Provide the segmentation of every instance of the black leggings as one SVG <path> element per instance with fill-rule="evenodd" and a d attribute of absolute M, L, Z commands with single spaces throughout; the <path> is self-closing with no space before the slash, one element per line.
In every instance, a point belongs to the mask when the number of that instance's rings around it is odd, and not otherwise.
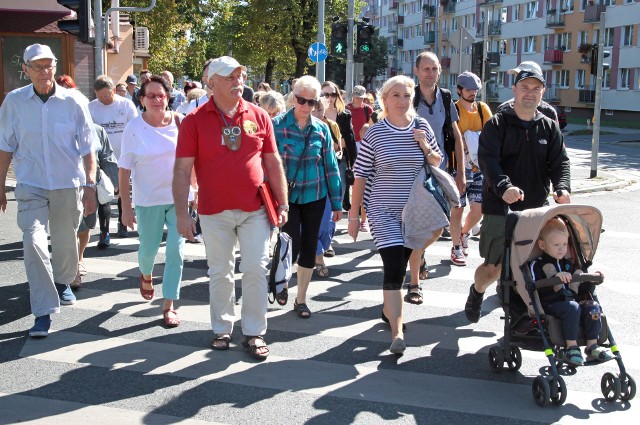
<path fill-rule="evenodd" d="M 321 224 L 326 202 L 326 196 L 322 199 L 304 204 L 291 203 L 287 222 L 281 229 L 292 237 L 292 258 L 294 262 L 297 260 L 297 264 L 302 267 L 309 268 L 314 268 L 315 264 L 315 258 L 319 231 Z"/>
<path fill-rule="evenodd" d="M 111 206 L 110 202 L 105 204 L 98 204 L 98 214 L 100 230 L 101 233 L 108 233 L 109 231 L 110 219 L 112 214 L 111 211 Z M 118 223 L 122 224 L 122 205 L 121 200 L 118 196 L 117 202 L 118 210 Z"/>
<path fill-rule="evenodd" d="M 379 252 L 382 259 L 384 276 L 383 285 L 383 290 L 396 290 L 401 289 L 405 279 L 406 271 L 409 258 L 412 252 L 412 249 L 399 245 L 379 249 Z"/>

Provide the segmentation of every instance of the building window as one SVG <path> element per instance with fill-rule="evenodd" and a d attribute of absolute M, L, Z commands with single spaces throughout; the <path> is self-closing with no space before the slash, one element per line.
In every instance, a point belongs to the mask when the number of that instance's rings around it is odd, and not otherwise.
<path fill-rule="evenodd" d="M 517 54 L 518 52 L 518 40 L 517 38 L 513 38 L 512 40 L 511 38 L 511 45 L 510 54 Z"/>
<path fill-rule="evenodd" d="M 581 44 L 589 44 L 590 42 L 588 36 L 588 31 L 581 31 L 579 32 L 578 43 Z"/>
<path fill-rule="evenodd" d="M 567 51 L 571 50 L 571 38 L 572 34 L 570 32 L 567 32 L 559 34 L 558 39 L 557 49 Z"/>
<path fill-rule="evenodd" d="M 602 88 L 604 89 L 609 89 L 611 84 L 611 69 L 607 69 L 603 71 Z"/>
<path fill-rule="evenodd" d="M 605 31 L 605 35 L 604 46 L 607 47 L 613 47 L 614 33 L 614 28 L 607 28 Z"/>
<path fill-rule="evenodd" d="M 537 18 L 538 7 L 538 3 L 537 1 L 533 1 L 526 4 L 526 12 L 525 19 L 533 19 Z"/>
<path fill-rule="evenodd" d="M 640 68 L 635 68 L 634 76 L 635 80 L 635 82 L 633 86 L 634 90 L 640 90 Z"/>
<path fill-rule="evenodd" d="M 569 88 L 570 75 L 570 71 L 566 70 L 561 70 L 563 71 L 556 71 L 556 83 L 559 88 Z"/>
<path fill-rule="evenodd" d="M 572 13 L 574 10 L 574 0 L 562 0 L 561 4 L 560 5 L 560 9 L 562 13 Z"/>
<path fill-rule="evenodd" d="M 505 73 L 504 71 L 499 71 L 497 75 L 497 86 L 498 88 L 502 88 L 504 87 Z"/>
<path fill-rule="evenodd" d="M 458 18 L 452 18 L 451 21 L 451 30 L 453 31 L 457 31 L 459 27 L 459 23 Z"/>
<path fill-rule="evenodd" d="M 607 6 L 614 6 L 616 4 L 616 0 L 604 0 L 604 5 Z"/>
<path fill-rule="evenodd" d="M 632 46 L 633 44 L 633 26 L 629 25 L 630 26 L 626 26 L 622 27 L 622 34 L 621 45 L 624 46 Z"/>
<path fill-rule="evenodd" d="M 450 73 L 449 76 L 449 86 L 451 87 L 455 87 L 457 83 L 457 80 L 458 74 L 454 73 Z"/>
<path fill-rule="evenodd" d="M 585 85 L 585 70 L 581 69 L 577 69 L 576 71 L 576 75 L 575 88 L 578 89 L 583 89 Z"/>
<path fill-rule="evenodd" d="M 501 8 L 500 16 L 500 20 L 502 23 L 506 23 L 507 21 L 507 7 L 502 7 L 504 8 Z"/>
<path fill-rule="evenodd" d="M 518 4 L 512 6 L 512 15 L 513 21 L 518 21 L 519 19 L 519 17 L 520 5 Z"/>
<path fill-rule="evenodd" d="M 500 40 L 499 43 L 499 51 L 500 55 L 506 55 L 507 53 L 507 40 Z"/>
<path fill-rule="evenodd" d="M 630 88 L 629 83 L 630 69 L 628 68 L 620 68 L 619 71 L 618 88 L 620 89 L 624 89 L 628 90 Z"/>
<path fill-rule="evenodd" d="M 542 43 L 543 43 L 542 47 L 542 51 L 550 50 L 550 35 L 548 34 L 544 35 L 543 36 Z"/>
<path fill-rule="evenodd" d="M 529 36 L 523 38 L 523 53 L 535 53 L 535 36 Z"/>

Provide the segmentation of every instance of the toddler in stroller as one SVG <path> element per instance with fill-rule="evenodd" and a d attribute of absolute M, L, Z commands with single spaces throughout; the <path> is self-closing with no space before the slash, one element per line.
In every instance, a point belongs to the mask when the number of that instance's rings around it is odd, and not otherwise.
<path fill-rule="evenodd" d="M 565 362 L 574 366 L 580 366 L 585 363 L 577 341 L 579 328 L 582 324 L 586 341 L 585 353 L 588 360 L 605 361 L 613 359 L 614 355 L 608 348 L 598 345 L 597 341 L 602 328 L 600 312 L 602 312 L 600 305 L 594 300 L 579 300 L 580 289 L 578 281 L 571 283 L 573 274 L 582 274 L 581 270 L 575 268 L 573 263 L 564 256 L 568 253 L 569 239 L 569 234 L 565 223 L 558 217 L 554 217 L 545 224 L 541 231 L 537 241 L 538 246 L 543 252 L 541 256 L 530 262 L 529 267 L 533 281 L 556 276 L 563 283 L 555 285 L 539 288 L 538 293 L 542 307 L 548 313 L 562 321 L 562 333 L 565 340 L 565 349 L 562 356 Z M 596 274 L 603 275 L 597 271 Z"/>

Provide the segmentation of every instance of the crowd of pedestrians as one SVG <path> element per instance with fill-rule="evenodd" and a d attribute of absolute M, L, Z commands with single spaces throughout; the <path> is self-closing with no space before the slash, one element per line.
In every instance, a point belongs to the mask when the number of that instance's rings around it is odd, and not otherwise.
<path fill-rule="evenodd" d="M 331 245 L 336 223 L 347 211 L 348 233 L 356 240 L 360 232 L 370 232 L 383 263 L 381 318 L 391 326 L 391 353 L 404 353 L 403 301 L 417 305 L 424 302 L 421 284 L 429 275 L 424 250 L 442 235 L 442 227 L 424 234 L 424 246 L 408 249 L 403 230 L 403 213 L 419 170 L 435 167 L 447 171 L 462 203 L 447 207 L 452 244 L 450 262 L 465 267 L 471 229 L 482 220 L 480 250 L 484 263 L 477 269 L 464 310 L 469 322 L 479 321 L 484 290 L 499 277 L 504 234 L 504 204 L 517 211 L 545 204 L 552 185 L 557 203 L 570 202 L 569 162 L 556 118 L 545 116 L 543 73 L 537 63 L 524 62 L 514 70 L 513 99 L 500 106 L 494 116 L 486 103 L 475 100 L 482 83 L 477 76 L 467 71 L 457 76 L 457 102 L 451 92 L 438 86 L 441 70 L 439 58 L 430 51 L 417 55 L 414 77 L 398 76 L 388 79 L 377 95 L 355 85 L 349 101 L 336 83 L 305 76 L 296 79 L 287 98 L 262 81 L 255 92 L 246 85 L 247 69 L 228 55 L 204 63 L 201 82 L 186 82 L 183 91 L 176 88 L 170 71 L 155 75 L 147 70 L 128 76 L 121 85 L 104 75 L 94 81 L 95 100 L 88 102 L 67 75 L 54 80 L 57 59 L 47 45 L 34 44 L 25 49 L 23 69 L 33 83 L 8 94 L 0 109 L 0 210 L 6 211 L 4 180 L 12 160 L 17 180 L 18 224 L 23 232 L 24 258 L 35 322 L 29 333 L 31 337 L 47 337 L 53 314 L 76 300 L 72 290 L 81 287 L 81 278 L 87 271 L 82 260 L 90 232 L 99 216 L 99 248 L 109 248 L 111 203 L 98 203 L 96 186 L 108 179 L 113 184 L 119 212 L 116 236 L 123 237 L 136 228 L 140 242 L 138 253 L 140 296 L 150 302 L 155 296 L 152 269 L 166 227 L 166 262 L 162 282 L 162 317 L 167 328 L 181 325 L 175 304 L 180 295 L 185 241 L 203 241 L 209 270 L 209 291 L 213 350 L 227 350 L 231 343 L 235 320 L 234 253 L 238 244 L 241 256 L 242 290 L 241 322 L 244 345 L 254 358 L 262 360 L 270 354 L 267 342 L 267 272 L 271 234 L 276 226 L 291 236 L 297 286 L 293 309 L 299 318 L 312 318 L 306 294 L 313 276 L 324 278 L 331 274 L 323 259 L 336 254 Z M 277 205 L 275 222 L 269 219 L 258 188 L 267 182 Z M 406 295 L 401 295 L 408 268 L 411 276 Z M 287 305 L 286 291 L 278 301 Z M 47 234 L 53 249 L 49 256 Z"/>

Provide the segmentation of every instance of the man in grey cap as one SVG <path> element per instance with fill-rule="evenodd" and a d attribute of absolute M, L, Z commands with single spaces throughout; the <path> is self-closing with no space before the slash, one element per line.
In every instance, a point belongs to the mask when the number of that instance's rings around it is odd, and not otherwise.
<path fill-rule="evenodd" d="M 236 242 L 240 243 L 242 282 L 242 299 L 241 320 L 244 343 L 254 358 L 264 360 L 270 351 L 263 337 L 267 328 L 267 286 L 266 275 L 270 230 L 269 222 L 259 194 L 259 186 L 265 182 L 265 176 L 279 206 L 277 213 L 278 225 L 282 226 L 287 220 L 288 212 L 286 182 L 281 160 L 277 148 L 271 119 L 265 110 L 242 99 L 246 68 L 230 57 L 224 56 L 211 61 L 207 69 L 208 83 L 212 94 L 207 102 L 185 117 L 181 123 L 176 154 L 173 185 L 178 230 L 181 235 L 191 240 L 195 231 L 195 224 L 188 211 L 188 197 L 191 173 L 195 167 L 198 186 L 198 209 L 210 273 L 209 285 L 211 322 L 214 338 L 211 345 L 214 350 L 228 350 L 235 318 L 234 261 L 233 255 Z"/>
<path fill-rule="evenodd" d="M 33 83 L 9 93 L 0 107 L 0 211 L 6 212 L 5 179 L 12 159 L 17 181 L 15 196 L 18 206 L 17 223 L 23 233 L 24 262 L 30 290 L 31 310 L 36 322 L 29 332 L 30 337 L 46 337 L 50 328 L 51 314 L 60 312 L 60 305 L 72 305 L 76 299 L 70 287 L 76 276 L 78 264 L 78 247 L 76 241 L 76 232 L 79 227 L 82 209 L 86 216 L 96 211 L 96 164 L 94 150 L 93 124 L 86 104 L 79 102 L 71 91 L 55 84 L 56 58 L 47 45 L 33 44 L 24 50 L 22 70 Z M 47 227 L 51 242 L 51 259 L 48 250 Z"/>
<path fill-rule="evenodd" d="M 558 203 L 570 203 L 570 166 L 559 124 L 537 110 L 545 90 L 545 80 L 539 67 L 529 67 L 518 72 L 513 87 L 514 99 L 513 104 L 496 113 L 483 127 L 479 140 L 478 161 L 484 177 L 482 197 L 482 211 L 484 215 L 481 228 L 480 253 L 485 262 L 476 269 L 465 307 L 465 315 L 470 322 L 477 323 L 481 314 L 481 306 L 485 290 L 499 278 L 505 241 L 505 203 L 514 212 L 546 205 L 551 183 L 553 187 L 553 198 Z"/>
<path fill-rule="evenodd" d="M 461 194 L 461 207 L 451 209 L 450 223 L 452 244 L 451 260 L 454 265 L 462 266 L 466 265 L 466 257 L 469 252 L 468 244 L 471 230 L 480 220 L 482 216 L 481 204 L 482 200 L 482 194 L 483 176 L 478 166 L 477 156 L 479 135 L 485 123 L 491 118 L 492 114 L 487 104 L 476 100 L 477 93 L 483 87 L 480 78 L 471 72 L 465 71 L 457 77 L 457 92 L 459 99 L 456 103 L 459 118 L 458 125 L 462 138 L 466 161 L 465 162 L 466 184 L 465 190 Z M 470 208 L 463 227 L 462 222 L 463 211 L 468 198 Z"/>

